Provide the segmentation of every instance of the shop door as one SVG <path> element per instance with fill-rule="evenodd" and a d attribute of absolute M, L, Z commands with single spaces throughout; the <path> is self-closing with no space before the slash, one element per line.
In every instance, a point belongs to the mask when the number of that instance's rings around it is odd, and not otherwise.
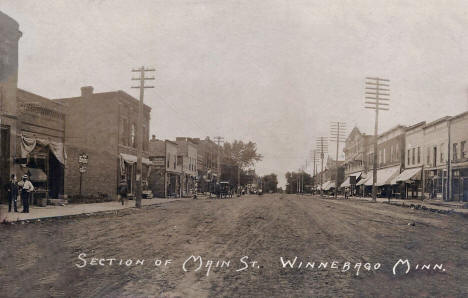
<path fill-rule="evenodd" d="M 464 177 L 461 181 L 462 187 L 461 187 L 463 191 L 463 200 L 464 202 L 468 202 L 468 177 Z"/>
<path fill-rule="evenodd" d="M 9 180 L 10 172 L 10 128 L 6 126 L 1 126 L 0 129 L 1 133 L 0 134 L 0 202 L 7 202 L 7 194 L 6 190 L 4 186 Z"/>

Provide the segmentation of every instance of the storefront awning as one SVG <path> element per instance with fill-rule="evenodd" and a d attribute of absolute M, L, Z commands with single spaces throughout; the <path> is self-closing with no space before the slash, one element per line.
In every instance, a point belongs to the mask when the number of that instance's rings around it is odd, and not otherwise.
<path fill-rule="evenodd" d="M 404 170 L 404 171 L 397 176 L 394 180 L 396 182 L 404 181 L 403 182 L 410 180 L 420 180 L 420 178 L 421 168 L 417 167 L 419 168 L 413 168 Z"/>
<path fill-rule="evenodd" d="M 350 177 L 348 176 L 345 180 L 340 186 L 342 188 L 346 187 L 350 187 Z"/>
<path fill-rule="evenodd" d="M 333 181 L 328 181 L 324 183 L 323 186 L 323 190 L 325 190 L 326 191 L 332 189 L 330 188 L 335 188 L 335 182 Z"/>
<path fill-rule="evenodd" d="M 356 180 L 361 176 L 361 172 L 358 172 L 350 174 L 340 186 L 341 188 L 345 187 L 349 187 L 351 186 L 350 179 L 351 176 L 356 177 Z"/>
<path fill-rule="evenodd" d="M 367 181 L 372 175 L 368 175 L 366 176 L 362 175 L 361 178 L 362 179 L 358 182 L 357 182 L 356 186 L 364 185 Z"/>
<path fill-rule="evenodd" d="M 27 137 L 23 135 L 21 137 L 21 157 L 26 158 L 35 148 L 37 144 L 44 146 L 49 148 L 50 150 L 61 164 L 65 165 L 66 160 L 67 156 L 63 143 L 42 139 L 37 139 L 33 137 Z"/>
<path fill-rule="evenodd" d="M 133 164 L 137 162 L 137 157 L 134 155 L 122 153 L 120 153 L 120 157 L 126 162 L 129 164 Z M 152 163 L 148 158 L 142 157 L 142 163 L 148 165 L 152 165 Z"/>
<path fill-rule="evenodd" d="M 393 181 L 395 177 L 399 175 L 400 167 L 401 166 L 396 166 L 387 168 L 377 170 L 377 177 L 376 186 L 391 185 L 396 183 L 397 182 Z M 367 186 L 372 186 L 373 182 L 373 175 L 371 174 L 370 176 L 364 184 Z"/>

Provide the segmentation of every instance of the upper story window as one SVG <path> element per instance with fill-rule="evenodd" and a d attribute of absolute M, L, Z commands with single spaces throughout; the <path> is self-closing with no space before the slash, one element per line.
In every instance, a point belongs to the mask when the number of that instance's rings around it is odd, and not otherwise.
<path fill-rule="evenodd" d="M 136 146 L 136 130 L 134 122 L 131 127 L 130 134 L 130 145 L 135 148 Z"/>
<path fill-rule="evenodd" d="M 426 163 L 429 167 L 430 163 L 430 149 L 431 148 L 427 147 L 426 158 Z"/>
<path fill-rule="evenodd" d="M 417 163 L 419 164 L 421 161 L 421 151 L 420 149 L 422 148 L 418 147 L 417 148 Z"/>
<path fill-rule="evenodd" d="M 466 146 L 466 141 L 462 141 L 460 144 L 460 155 L 461 159 L 465 159 L 467 157 Z"/>
<path fill-rule="evenodd" d="M 445 148 L 444 144 L 441 144 L 440 149 L 440 161 L 441 163 L 444 162 L 445 157 L 444 156 L 444 150 L 445 152 L 444 148 Z"/>
<path fill-rule="evenodd" d="M 412 163 L 414 166 L 415 162 L 415 156 L 416 148 L 412 148 Z"/>
<path fill-rule="evenodd" d="M 410 159 L 410 149 L 408 149 L 407 152 L 407 164 L 410 165 L 411 164 Z"/>
<path fill-rule="evenodd" d="M 458 160 L 458 145 L 459 144 L 455 143 L 453 145 L 453 159 L 451 160 Z"/>
<path fill-rule="evenodd" d="M 124 118 L 121 118 L 120 121 L 120 143 L 125 146 L 128 146 L 129 137 L 128 134 L 129 131 L 128 126 L 128 120 Z"/>

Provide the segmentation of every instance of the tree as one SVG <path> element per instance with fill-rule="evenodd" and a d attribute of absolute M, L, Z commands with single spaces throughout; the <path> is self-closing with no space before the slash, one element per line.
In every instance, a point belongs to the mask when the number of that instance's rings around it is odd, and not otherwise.
<path fill-rule="evenodd" d="M 255 163 L 262 159 L 262 155 L 257 152 L 256 143 L 249 141 L 247 144 L 242 141 L 235 140 L 232 144 L 228 142 L 225 142 L 223 148 L 223 163 L 226 168 L 233 167 L 237 170 L 237 177 L 236 181 L 238 186 L 240 186 L 240 180 L 241 172 L 246 171 L 248 167 L 253 167 Z"/>
<path fill-rule="evenodd" d="M 277 192 L 277 186 L 278 184 L 277 175 L 273 173 L 272 174 L 266 175 L 262 177 L 263 186 L 263 191 L 266 192 Z"/>
<path fill-rule="evenodd" d="M 304 192 L 310 192 L 313 184 L 313 178 L 308 173 L 304 172 L 287 172 L 285 176 L 287 181 L 286 189 L 286 193 L 297 193 L 298 180 L 302 183 L 302 179 L 303 179 L 304 187 Z"/>

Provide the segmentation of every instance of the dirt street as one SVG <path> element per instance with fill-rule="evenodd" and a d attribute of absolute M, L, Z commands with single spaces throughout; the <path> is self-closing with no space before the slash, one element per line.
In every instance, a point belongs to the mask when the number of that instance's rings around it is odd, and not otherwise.
<path fill-rule="evenodd" d="M 219 200 L 177 201 L 140 210 L 119 211 L 116 215 L 94 216 L 21 225 L 0 225 L 1 242 L 0 259 L 0 285 L 2 297 L 46 297 L 53 296 L 76 297 L 131 296 L 178 297 L 257 297 L 364 296 L 407 297 L 430 296 L 460 297 L 468 295 L 468 230 L 467 219 L 457 215 L 446 215 L 377 203 L 327 200 L 293 195 L 265 195 Z M 392 271 L 394 265 L 400 258 L 409 260 L 412 269 L 405 275 L 406 264 L 397 267 L 395 276 Z M 282 261 L 293 260 L 297 256 L 294 268 L 283 268 Z M 423 264 L 431 264 L 430 269 L 420 270 Z M 364 263 L 370 263 L 371 270 L 364 269 Z M 203 267 L 195 272 L 201 261 Z M 201 256 L 201 260 L 190 256 Z M 434 269 L 435 264 L 443 265 Z"/>

